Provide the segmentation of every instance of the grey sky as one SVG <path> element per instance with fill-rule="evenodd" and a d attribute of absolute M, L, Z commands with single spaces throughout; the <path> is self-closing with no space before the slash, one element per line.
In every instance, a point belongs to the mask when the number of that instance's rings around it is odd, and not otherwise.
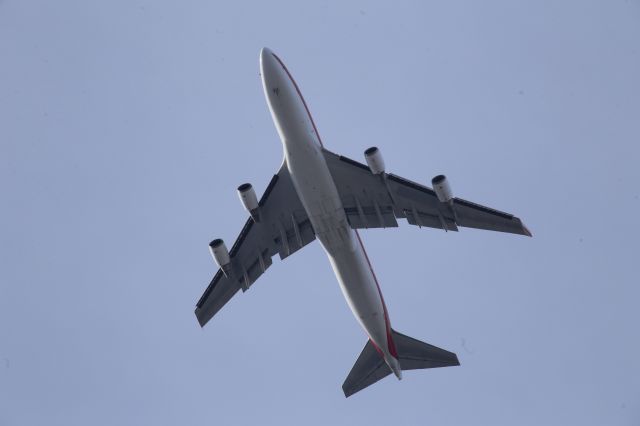
<path fill-rule="evenodd" d="M 640 359 L 637 262 L 640 251 L 640 4 L 636 1 L 370 2 L 258 2 L 250 4 L 197 1 L 57 1 L 3 0 L 0 9 L 0 425 L 351 424 L 607 425 L 640 423 Z M 401 383 L 388 378 L 345 401 L 340 386 L 367 340 L 343 299 L 327 259 L 317 243 L 271 268 L 248 293 L 238 296 L 202 331 L 192 310 L 215 270 L 206 245 L 214 236 L 233 241 L 246 218 L 234 188 L 247 180 L 261 193 L 282 160 L 282 151 L 261 90 L 257 53 L 267 45 L 283 58 L 303 91 L 327 148 L 359 160 L 367 146 L 380 146 L 390 171 L 425 184 L 434 174 L 447 173 L 456 195 L 519 215 L 532 230 L 534 239 L 465 229 L 456 234 L 416 229 L 403 223 L 399 229 L 362 233 L 388 306 L 392 324 L 398 331 L 458 353 L 462 367 L 408 372 Z"/>

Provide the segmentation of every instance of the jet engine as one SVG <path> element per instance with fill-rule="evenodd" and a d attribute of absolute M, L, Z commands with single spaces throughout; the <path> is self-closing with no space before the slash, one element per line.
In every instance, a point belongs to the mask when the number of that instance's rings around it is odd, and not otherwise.
<path fill-rule="evenodd" d="M 449 202 L 453 198 L 451 189 L 448 181 L 445 175 L 436 175 L 432 180 L 433 188 L 440 202 Z"/>
<path fill-rule="evenodd" d="M 238 194 L 242 203 L 244 207 L 250 214 L 253 219 L 257 222 L 258 216 L 258 202 L 256 194 L 251 184 L 248 183 L 244 183 L 237 188 Z"/>
<path fill-rule="evenodd" d="M 216 263 L 223 271 L 227 276 L 227 272 L 230 270 L 231 264 L 230 256 L 224 241 L 221 239 L 215 239 L 209 243 L 209 249 Z"/>
<path fill-rule="evenodd" d="M 379 174 L 384 173 L 385 169 L 384 161 L 380 151 L 377 147 L 371 147 L 364 151 L 366 161 L 370 169 L 373 174 Z"/>

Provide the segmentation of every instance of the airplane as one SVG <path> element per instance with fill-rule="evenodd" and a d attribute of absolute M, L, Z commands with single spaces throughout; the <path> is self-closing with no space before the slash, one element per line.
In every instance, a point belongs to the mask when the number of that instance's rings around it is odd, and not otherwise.
<path fill-rule="evenodd" d="M 260 53 L 260 73 L 265 97 L 284 150 L 284 161 L 259 200 L 251 184 L 242 184 L 236 189 L 249 217 L 230 251 L 222 239 L 214 239 L 208 247 L 219 269 L 197 303 L 195 314 L 202 328 L 239 290 L 246 291 L 266 271 L 276 253 L 283 260 L 317 238 L 327 255 L 350 309 L 368 336 L 368 341 L 342 386 L 346 398 L 391 374 L 401 379 L 403 370 L 421 369 L 460 365 L 456 354 L 401 334 L 392 328 L 380 287 L 358 232 L 359 229 L 398 227 L 397 219 L 406 219 L 408 224 L 457 232 L 458 226 L 533 236 L 518 217 L 452 196 L 451 185 L 443 174 L 432 178 L 433 189 L 387 172 L 380 149 L 373 147 L 364 150 L 366 165 L 325 149 L 301 91 L 283 61 L 265 46 Z"/>

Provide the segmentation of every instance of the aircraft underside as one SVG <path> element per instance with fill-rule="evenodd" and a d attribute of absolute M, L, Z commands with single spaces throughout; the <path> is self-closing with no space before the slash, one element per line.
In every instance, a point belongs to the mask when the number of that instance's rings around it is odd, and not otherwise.
<path fill-rule="evenodd" d="M 283 146 L 285 161 L 259 201 L 250 183 L 237 188 L 241 199 L 251 216 L 229 252 L 221 239 L 213 240 L 209 247 L 220 269 L 197 304 L 196 315 L 202 327 L 240 290 L 246 291 L 271 264 L 271 257 L 277 253 L 284 259 L 317 238 L 326 252 L 350 308 L 368 336 L 369 340 L 344 383 L 343 392 L 348 396 L 393 373 L 400 379 L 404 370 L 460 365 L 455 354 L 400 334 L 392 329 L 387 309 L 376 277 L 357 230 L 363 228 L 385 228 L 398 226 L 396 219 L 403 218 L 413 225 L 456 231 L 461 226 L 532 236 L 518 217 L 453 197 L 447 179 L 441 175 L 434 177 L 432 189 L 385 172 L 381 153 L 376 147 L 365 151 L 366 165 L 332 153 L 324 148 L 310 113 L 297 85 L 280 59 L 265 47 L 260 54 L 261 74 L 265 96 Z"/>

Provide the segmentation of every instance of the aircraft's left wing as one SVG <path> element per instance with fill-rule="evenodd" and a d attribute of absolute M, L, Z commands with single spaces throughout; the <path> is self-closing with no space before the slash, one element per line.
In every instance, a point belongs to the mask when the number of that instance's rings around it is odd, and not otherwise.
<path fill-rule="evenodd" d="M 396 175 L 387 173 L 373 174 L 368 166 L 343 156 L 324 150 L 325 159 L 335 182 L 350 224 L 352 228 L 375 228 L 398 227 L 396 218 L 406 218 L 409 223 L 413 225 L 443 229 L 447 231 L 457 231 L 459 226 L 532 236 L 519 217 L 458 198 L 453 198 L 448 202 L 440 202 L 434 190 Z"/>
<path fill-rule="evenodd" d="M 249 218 L 229 252 L 231 265 L 227 274 L 219 269 L 197 304 L 195 314 L 202 327 L 241 289 L 245 291 L 261 276 L 272 263 L 271 259 L 277 252 L 282 260 L 315 239 L 315 235 L 308 217 L 293 186 L 286 164 L 284 162 L 278 173 L 273 177 L 258 204 L 258 221 Z"/>

